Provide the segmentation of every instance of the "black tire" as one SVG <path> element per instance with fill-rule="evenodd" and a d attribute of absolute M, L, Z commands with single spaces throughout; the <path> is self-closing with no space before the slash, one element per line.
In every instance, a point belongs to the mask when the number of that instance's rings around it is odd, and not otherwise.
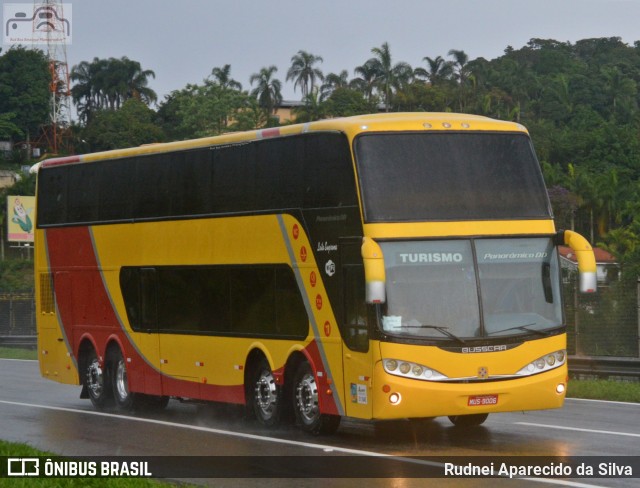
<path fill-rule="evenodd" d="M 101 365 L 98 358 L 96 351 L 91 347 L 87 354 L 85 364 L 83 375 L 83 385 L 94 407 L 102 409 L 113 405 L 113 393 L 109 373 L 109 369 L 105 364 Z"/>
<path fill-rule="evenodd" d="M 130 392 L 129 387 L 126 363 L 120 350 L 118 349 L 110 355 L 109 361 L 111 382 L 114 400 L 117 407 L 123 410 L 160 410 L 166 407 L 168 403 L 169 397 L 163 396 L 162 397 Z"/>
<path fill-rule="evenodd" d="M 276 425 L 280 422 L 282 411 L 282 397 L 281 388 L 277 385 L 270 367 L 266 359 L 261 359 L 254 369 L 247 386 L 247 400 L 250 407 L 259 423 L 270 428 Z"/>
<path fill-rule="evenodd" d="M 488 413 L 483 414 L 476 414 L 466 415 L 450 416 L 448 417 L 451 422 L 457 427 L 466 428 L 475 427 L 480 425 L 484 423 L 488 417 Z"/>
<path fill-rule="evenodd" d="M 341 420 L 340 416 L 322 414 L 319 407 L 318 388 L 315 376 L 308 362 L 304 361 L 298 368 L 294 377 L 293 388 L 293 405 L 296 421 L 296 425 L 305 431 L 315 435 L 326 435 L 334 433 L 338 428 Z"/>

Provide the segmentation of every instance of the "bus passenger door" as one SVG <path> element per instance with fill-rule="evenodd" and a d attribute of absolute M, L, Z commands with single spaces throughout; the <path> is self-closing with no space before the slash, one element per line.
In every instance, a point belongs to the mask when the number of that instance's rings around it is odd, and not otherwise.
<path fill-rule="evenodd" d="M 368 316 L 368 310 L 365 301 L 365 292 L 364 269 L 361 264 L 343 264 L 342 269 L 343 274 L 344 302 L 341 332 L 343 337 L 343 364 L 345 392 L 345 404 L 346 415 L 358 418 L 370 419 L 372 415 L 372 378 L 373 374 L 372 351 L 369 339 Z"/>

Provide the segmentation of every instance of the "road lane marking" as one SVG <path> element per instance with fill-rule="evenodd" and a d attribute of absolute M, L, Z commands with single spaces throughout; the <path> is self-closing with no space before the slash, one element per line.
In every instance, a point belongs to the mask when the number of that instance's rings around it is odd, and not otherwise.
<path fill-rule="evenodd" d="M 592 433 L 624 436 L 633 437 L 640 437 L 640 434 L 620 432 L 600 430 L 578 428 L 561 426 L 554 425 L 542 424 L 523 422 L 515 422 L 515 424 L 520 425 L 538 427 L 565 430 Z"/>
<path fill-rule="evenodd" d="M 409 458 L 401 456 L 320 444 L 268 437 L 252 434 L 224 430 L 200 426 L 139 417 L 134 417 L 91 410 L 86 410 L 10 401 L 0 400 L 0 404 L 23 407 L 36 408 L 40 409 L 83 414 L 158 425 L 192 430 L 258 441 L 268 442 L 322 450 L 324 452 L 335 452 L 372 457 L 389 457 L 400 461 L 433 467 L 444 468 L 445 464 L 439 462 Z M 520 479 L 540 483 L 578 488 L 602 488 L 602 485 L 596 485 L 559 479 L 541 478 L 515 477 L 512 479 Z"/>

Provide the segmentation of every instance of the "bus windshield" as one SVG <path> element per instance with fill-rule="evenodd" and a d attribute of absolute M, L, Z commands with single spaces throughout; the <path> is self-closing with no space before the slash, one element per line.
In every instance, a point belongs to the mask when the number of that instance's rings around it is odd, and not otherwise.
<path fill-rule="evenodd" d="M 388 242 L 380 243 L 385 258 L 387 299 L 379 325 L 386 334 L 410 338 L 464 340 L 530 334 L 545 335 L 547 331 L 562 326 L 559 264 L 556 250 L 550 238 L 511 238 L 507 239 L 488 239 Z"/>
<path fill-rule="evenodd" d="M 551 214 L 546 191 L 539 165 L 528 136 L 524 133 L 462 132 L 434 132 L 378 133 L 360 135 L 355 142 L 355 152 L 363 202 L 364 217 L 367 222 L 405 222 L 416 221 L 520 219 L 550 218 Z"/>

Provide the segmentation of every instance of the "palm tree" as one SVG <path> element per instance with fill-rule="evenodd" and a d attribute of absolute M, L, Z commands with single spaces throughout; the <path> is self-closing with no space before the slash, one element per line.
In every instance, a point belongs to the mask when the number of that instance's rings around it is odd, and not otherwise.
<path fill-rule="evenodd" d="M 426 79 L 431 85 L 436 85 L 442 83 L 442 82 L 451 78 L 454 70 L 452 61 L 447 61 L 440 56 L 438 56 L 434 59 L 428 57 L 424 57 L 423 60 L 427 62 L 428 67 L 427 71 L 423 68 L 416 68 L 414 71 L 415 76 Z"/>
<path fill-rule="evenodd" d="M 304 99 L 313 89 L 317 80 L 323 81 L 324 77 L 322 71 L 314 66 L 318 62 L 323 62 L 323 58 L 301 50 L 291 58 L 292 64 L 287 73 L 286 81 L 294 80 L 294 92 L 297 86 L 300 86 L 302 93 Z"/>
<path fill-rule="evenodd" d="M 226 64 L 222 67 L 216 67 L 212 69 L 211 76 L 213 76 L 218 85 L 219 85 L 223 88 L 233 89 L 234 90 L 241 91 L 242 87 L 241 83 L 231 78 L 230 72 L 231 68 L 230 64 Z"/>
<path fill-rule="evenodd" d="M 258 85 L 252 90 L 251 95 L 255 97 L 258 101 L 259 106 L 265 111 L 267 117 L 274 113 L 277 106 L 281 104 L 282 100 L 281 87 L 281 82 L 277 79 L 273 78 L 274 73 L 277 72 L 277 67 L 272 65 L 261 69 L 259 73 L 252 74 L 250 78 L 250 83 L 253 87 L 254 81 Z"/>
<path fill-rule="evenodd" d="M 459 103 L 460 111 L 464 111 L 466 85 L 470 75 L 468 67 L 468 56 L 464 51 L 451 49 L 447 54 L 454 57 L 453 65 L 455 76 L 457 79 L 459 86 Z"/>
<path fill-rule="evenodd" d="M 104 59 L 94 58 L 92 62 L 84 61 L 73 67 L 70 78 L 76 83 L 71 90 L 73 100 L 77 107 L 81 118 L 87 121 L 96 110 L 103 109 L 118 109 L 128 99 L 135 98 L 147 104 L 157 101 L 157 94 L 147 86 L 149 77 L 155 78 L 155 73 L 151 70 L 143 70 L 139 62 L 124 57 L 119 59 L 114 58 Z"/>
<path fill-rule="evenodd" d="M 349 85 L 348 74 L 347 70 L 342 70 L 340 74 L 330 73 L 325 77 L 323 85 L 321 87 L 321 100 L 324 100 L 331 96 L 334 91 L 339 88 L 347 88 Z"/>
<path fill-rule="evenodd" d="M 361 66 L 359 66 L 354 69 L 354 73 L 356 76 L 350 83 L 350 87 L 359 90 L 365 97 L 367 101 L 371 101 L 376 83 L 377 69 L 373 59 L 370 59 Z"/>
<path fill-rule="evenodd" d="M 151 70 L 143 70 L 140 63 L 136 61 L 130 60 L 125 56 L 118 61 L 122 64 L 123 84 L 123 89 L 120 95 L 120 104 L 126 100 L 132 98 L 142 101 L 147 105 L 157 100 L 156 92 L 148 87 L 148 78 L 155 78 L 155 73 Z"/>
<path fill-rule="evenodd" d="M 381 47 L 370 50 L 375 56 L 369 60 L 376 72 L 376 84 L 378 89 L 383 95 L 386 111 L 388 111 L 391 103 L 392 89 L 409 81 L 410 76 L 412 75 L 413 71 L 407 63 L 401 62 L 393 65 L 389 46 L 386 41 Z"/>

